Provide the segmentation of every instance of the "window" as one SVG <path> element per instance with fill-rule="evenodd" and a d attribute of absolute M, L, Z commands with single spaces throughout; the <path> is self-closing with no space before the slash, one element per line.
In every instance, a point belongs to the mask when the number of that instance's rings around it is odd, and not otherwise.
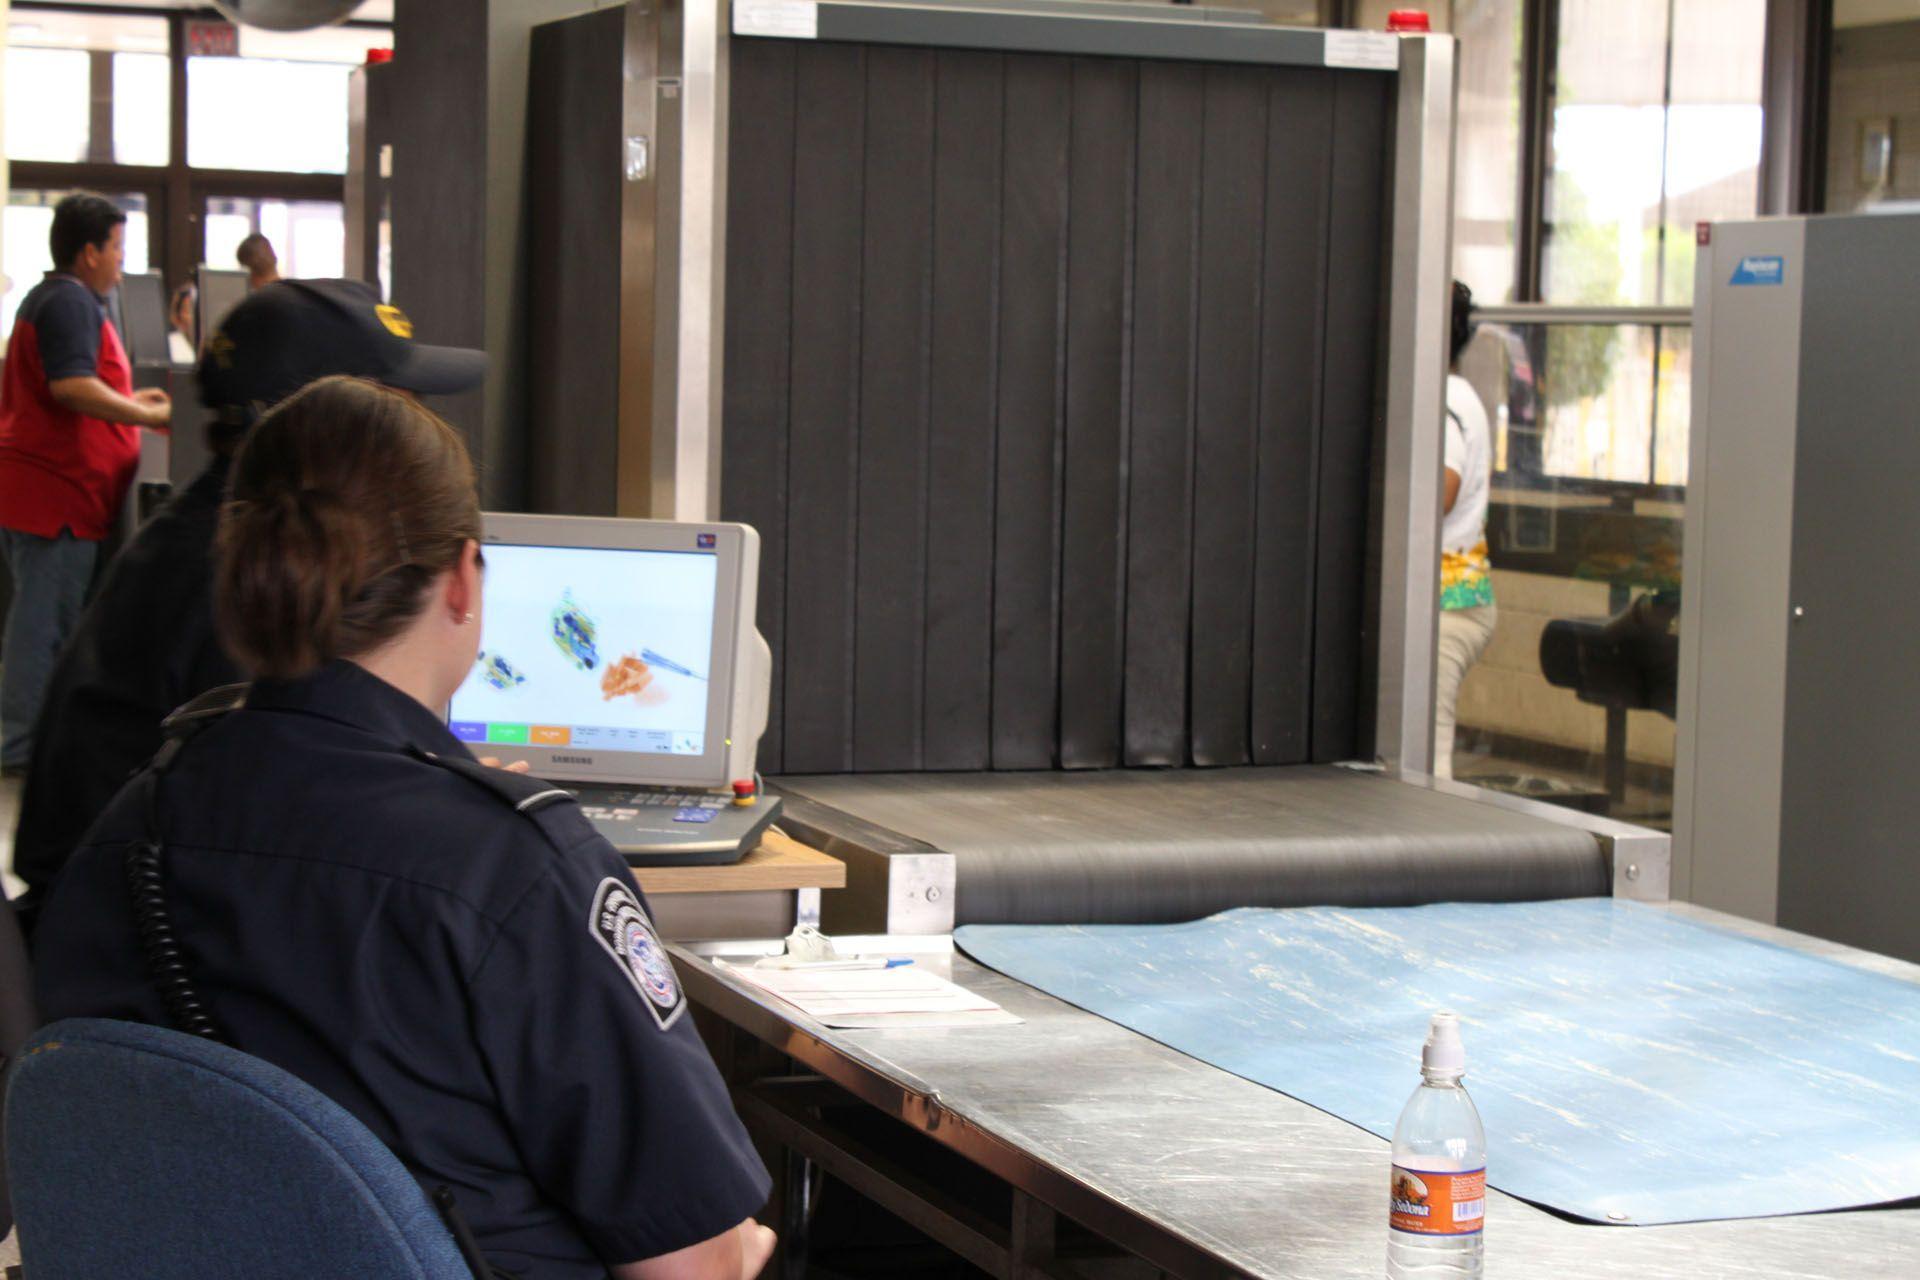
<path fill-rule="evenodd" d="M 1860 211 L 1882 203 L 1920 201 L 1920 0 L 1833 0 L 1823 208 L 1835 214 Z"/>
<path fill-rule="evenodd" d="M 9 191 L 0 238 L 4 251 L 3 271 L 7 279 L 7 290 L 0 300 L 0 333 L 10 333 L 19 303 L 52 265 L 48 241 L 56 203 L 69 192 L 17 189 Z M 138 193 L 102 193 L 110 195 L 126 214 L 124 272 L 133 273 L 150 271 L 148 204 L 146 196 Z"/>
<path fill-rule="evenodd" d="M 1548 195 L 1545 295 L 1548 302 L 1683 306 L 1691 303 L 1693 227 L 1698 220 L 1751 215 L 1755 209 L 1762 128 L 1760 98 L 1765 19 L 1764 0 L 1708 0 L 1679 7 L 1666 0 L 1563 0 Z"/>
<path fill-rule="evenodd" d="M 1689 330 L 1657 325 L 1490 325 L 1462 360 L 1490 408 L 1494 432 L 1495 468 L 1510 483 L 1549 477 L 1664 486 L 1685 485 L 1691 364 Z M 1537 352 L 1545 350 L 1539 373 L 1533 372 Z"/>
<path fill-rule="evenodd" d="M 15 10 L 8 25 L 6 64 L 6 148 L 10 160 L 166 165 L 171 104 L 168 89 L 168 24 L 166 19 L 47 10 Z M 97 121 L 91 108 L 94 100 L 111 98 L 110 120 Z"/>
<path fill-rule="evenodd" d="M 1495 471 L 1488 520 L 1499 620 L 1494 639 L 1461 688 L 1454 769 L 1469 782 L 1662 827 L 1670 821 L 1675 742 L 1671 680 L 1679 583 L 1691 389 L 1691 329 L 1651 314 L 1625 324 L 1594 324 L 1555 308 L 1686 306 L 1691 302 L 1696 221 L 1752 216 L 1757 208 L 1765 0 L 1455 0 L 1452 27 L 1460 39 L 1454 271 L 1485 305 L 1513 300 L 1544 305 L 1545 317 L 1483 325 L 1459 363 L 1490 413 Z M 1632 608 L 1625 632 L 1649 659 L 1640 696 L 1607 706 L 1583 700 L 1563 661 L 1550 678 L 1542 663 L 1542 632 L 1557 620 L 1617 618 Z M 1521 51 L 1545 45 L 1553 65 L 1525 68 Z"/>
<path fill-rule="evenodd" d="M 215 198 L 207 200 L 204 224 L 206 263 L 233 270 L 239 243 L 254 232 L 263 233 L 276 250 L 282 275 L 294 278 L 332 278 L 344 275 L 344 206 L 331 201 L 294 201 Z"/>
<path fill-rule="evenodd" d="M 1671 43 L 1662 214 L 1663 260 L 1659 304 L 1691 306 L 1696 228 L 1699 222 L 1753 217 L 1757 208 L 1758 172 L 1763 135 L 1762 86 L 1766 13 L 1764 0 L 1717 0 L 1675 6 L 1669 37 Z"/>
<path fill-rule="evenodd" d="M 1551 118 L 1541 276 L 1543 301 L 1560 304 L 1686 306 L 1692 300 L 1694 228 L 1697 221 L 1751 216 L 1757 206 L 1765 0 L 1705 0 L 1678 6 L 1667 0 L 1560 0 L 1556 86 Z M 1639 484 L 1684 484 L 1691 351 L 1672 329 L 1553 326 L 1531 336 L 1542 400 L 1540 465 L 1545 476 Z"/>
<path fill-rule="evenodd" d="M 1666 27 L 1670 0 L 1563 0 L 1550 137 L 1551 156 L 1547 178 L 1543 292 L 1545 301 L 1572 304 L 1653 304 L 1659 296 L 1656 285 L 1665 125 Z"/>
<path fill-rule="evenodd" d="M 4 69 L 5 145 L 17 191 L 5 211 L 5 269 L 15 284 L 0 314 L 0 343 L 5 341 L 17 300 L 46 267 L 46 225 L 57 194 L 80 187 L 103 190 L 128 207 L 128 270 L 161 267 L 169 287 L 189 280 L 200 262 L 231 269 L 237 240 L 258 229 L 271 239 L 288 275 L 337 276 L 344 270 L 343 174 L 346 155 L 348 78 L 370 48 L 392 47 L 392 0 L 366 0 L 353 24 L 289 34 L 237 27 L 234 57 L 186 57 L 187 23 L 214 15 L 190 5 L 138 0 L 105 9 L 37 2 L 10 10 Z M 176 95 L 188 104 L 184 120 L 173 111 Z M 131 8 L 151 2 L 151 14 Z"/>
<path fill-rule="evenodd" d="M 194 167 L 315 173 L 344 173 L 347 148 L 347 76 L 364 60 L 367 48 L 391 43 L 386 32 L 361 28 L 335 28 L 290 34 L 240 29 L 238 58 L 188 58 L 188 163 Z"/>
<path fill-rule="evenodd" d="M 166 54 L 137 54 L 123 53 L 114 55 L 112 98 L 114 161 L 126 164 L 161 166 L 168 164 L 170 145 L 170 60 Z"/>
<path fill-rule="evenodd" d="M 9 160 L 85 161 L 89 142 L 89 56 L 85 51 L 12 46 L 7 49 L 5 82 L 6 144 Z"/>
<path fill-rule="evenodd" d="M 1456 155 L 1455 272 L 1482 302 L 1510 300 L 1514 297 L 1516 216 L 1521 146 L 1520 102 L 1523 3 L 1519 0 L 1458 0 L 1453 9 L 1454 32 L 1460 41 Z"/>
<path fill-rule="evenodd" d="M 242 58 L 191 58 L 188 64 L 188 162 L 195 168 L 343 173 L 346 161 L 346 67 Z"/>

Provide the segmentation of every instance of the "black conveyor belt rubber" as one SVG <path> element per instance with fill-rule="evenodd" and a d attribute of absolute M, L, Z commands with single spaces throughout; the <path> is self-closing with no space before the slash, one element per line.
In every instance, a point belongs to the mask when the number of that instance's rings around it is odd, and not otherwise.
<path fill-rule="evenodd" d="M 1583 830 L 1379 776 L 1332 767 L 1300 766 L 1222 770 L 860 775 L 779 778 L 777 786 L 956 855 L 956 923 L 1107 923 L 1182 921 L 1241 906 L 1386 906 L 1448 901 L 1512 901 L 1606 895 L 1611 889 L 1605 854 L 1597 838 Z"/>

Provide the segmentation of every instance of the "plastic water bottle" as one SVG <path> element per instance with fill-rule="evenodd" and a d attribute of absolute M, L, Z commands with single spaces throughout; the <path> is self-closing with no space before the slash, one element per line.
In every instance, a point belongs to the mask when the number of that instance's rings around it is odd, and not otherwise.
<path fill-rule="evenodd" d="M 1393 1135 L 1387 1276 L 1392 1280 L 1436 1280 L 1482 1276 L 1485 1191 L 1485 1133 L 1476 1109 L 1462 1084 L 1466 1061 L 1456 1014 L 1435 1013 L 1422 1056 L 1422 1080 L 1400 1115 Z"/>

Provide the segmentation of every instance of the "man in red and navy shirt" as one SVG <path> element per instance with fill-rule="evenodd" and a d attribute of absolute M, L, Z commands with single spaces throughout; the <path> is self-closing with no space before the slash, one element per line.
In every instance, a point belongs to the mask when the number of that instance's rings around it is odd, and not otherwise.
<path fill-rule="evenodd" d="M 132 390 L 130 364 L 117 332 L 108 320 L 104 299 L 121 282 L 125 217 L 110 200 L 79 192 L 57 204 L 49 238 L 55 269 L 27 294 L 18 311 L 0 384 L 0 545 L 11 573 L 13 592 L 0 653 L 0 771 L 23 772 L 31 754 L 33 728 L 56 657 L 80 614 L 100 543 L 114 523 L 139 459 L 139 427 L 164 428 L 170 420 L 170 401 L 163 390 Z"/>

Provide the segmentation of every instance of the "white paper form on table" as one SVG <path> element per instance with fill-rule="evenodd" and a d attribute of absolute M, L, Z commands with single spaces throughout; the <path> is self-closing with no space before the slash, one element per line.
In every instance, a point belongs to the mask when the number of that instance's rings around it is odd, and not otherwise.
<path fill-rule="evenodd" d="M 952 1027 L 1013 1024 L 1022 1021 L 988 1000 L 917 966 L 877 967 L 759 968 L 719 961 L 715 962 L 740 979 L 781 998 L 826 1027 L 844 1029 Z"/>

